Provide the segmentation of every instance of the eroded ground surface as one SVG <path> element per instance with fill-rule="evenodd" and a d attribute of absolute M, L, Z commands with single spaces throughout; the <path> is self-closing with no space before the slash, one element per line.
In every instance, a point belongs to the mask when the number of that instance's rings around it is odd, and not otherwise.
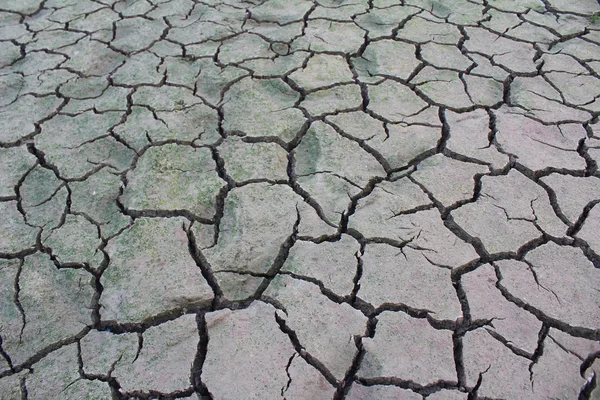
<path fill-rule="evenodd" d="M 292 0 L 127 0 L 7 0 L 0 2 L 0 399 L 431 399 L 598 399 L 600 341 L 600 13 L 596 0 Z"/>

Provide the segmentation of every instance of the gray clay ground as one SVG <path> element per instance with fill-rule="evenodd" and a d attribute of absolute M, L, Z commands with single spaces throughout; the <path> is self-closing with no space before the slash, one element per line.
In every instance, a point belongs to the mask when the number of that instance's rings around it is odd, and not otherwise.
<path fill-rule="evenodd" d="M 0 17 L 0 400 L 118 399 L 351 400 L 600 399 L 600 169 L 600 4 L 591 0 L 1 0 Z"/>

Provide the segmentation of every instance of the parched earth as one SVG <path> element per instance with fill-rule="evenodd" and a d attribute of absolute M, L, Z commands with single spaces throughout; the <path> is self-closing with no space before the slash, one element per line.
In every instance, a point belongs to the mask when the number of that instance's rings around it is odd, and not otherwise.
<path fill-rule="evenodd" d="M 349 400 L 600 399 L 600 176 L 600 4 L 590 0 L 2 0 L 0 12 L 0 399 L 224 399 Z"/>

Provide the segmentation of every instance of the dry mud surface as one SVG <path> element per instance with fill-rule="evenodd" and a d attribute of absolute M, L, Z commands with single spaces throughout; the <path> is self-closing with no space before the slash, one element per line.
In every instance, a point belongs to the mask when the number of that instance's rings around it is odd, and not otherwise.
<path fill-rule="evenodd" d="M 599 399 L 600 342 L 600 5 L 594 0 L 17 0 L 3 0 L 0 11 L 0 399 L 223 399 L 350 400 Z"/>

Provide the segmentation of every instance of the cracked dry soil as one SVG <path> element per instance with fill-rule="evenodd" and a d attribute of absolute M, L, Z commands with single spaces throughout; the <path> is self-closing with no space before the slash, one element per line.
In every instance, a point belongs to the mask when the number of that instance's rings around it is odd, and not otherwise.
<path fill-rule="evenodd" d="M 222 399 L 351 400 L 600 399 L 600 170 L 600 5 L 594 0 L 5 0 L 0 2 L 0 399 Z"/>

